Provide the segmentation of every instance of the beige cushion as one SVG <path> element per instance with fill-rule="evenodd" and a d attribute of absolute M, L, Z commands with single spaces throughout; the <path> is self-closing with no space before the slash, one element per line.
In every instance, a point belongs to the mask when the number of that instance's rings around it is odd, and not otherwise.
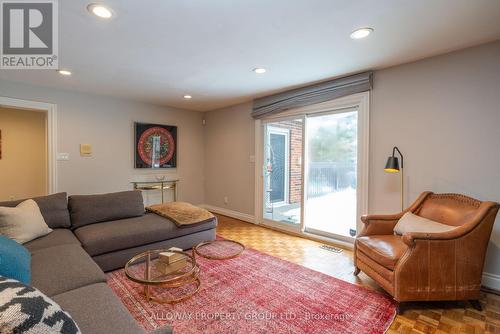
<path fill-rule="evenodd" d="M 15 207 L 0 207 L 0 235 L 2 235 L 12 239 L 22 244 L 42 236 L 46 235 L 52 231 L 46 224 L 38 206 L 35 201 L 30 199 L 20 203 Z"/>
<path fill-rule="evenodd" d="M 394 232 L 399 235 L 406 233 L 412 232 L 433 233 L 437 233 L 446 232 L 452 230 L 456 228 L 456 226 L 452 226 L 433 221 L 413 214 L 407 211 L 400 219 L 394 228 Z"/>

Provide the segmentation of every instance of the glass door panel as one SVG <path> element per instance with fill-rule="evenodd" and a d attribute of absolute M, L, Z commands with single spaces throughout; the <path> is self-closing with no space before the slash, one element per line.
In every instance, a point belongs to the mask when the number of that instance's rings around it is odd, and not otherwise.
<path fill-rule="evenodd" d="M 307 146 L 306 166 L 307 188 L 305 194 L 305 230 L 310 233 L 348 237 L 354 236 L 356 231 L 357 203 L 357 127 L 358 119 L 356 110 L 338 113 L 324 114 L 317 116 L 308 116 L 306 120 Z"/>
<path fill-rule="evenodd" d="M 288 170 L 288 149 L 289 133 L 287 130 L 283 131 L 278 131 L 278 129 L 269 129 L 269 151 L 268 160 L 271 165 L 269 176 L 269 191 L 270 203 L 277 204 L 286 203 L 287 186 L 286 182 Z"/>
<path fill-rule="evenodd" d="M 263 214 L 264 220 L 293 226 L 300 226 L 301 218 L 302 192 L 302 143 L 303 123 L 302 118 L 299 119 L 287 120 L 265 123 L 263 132 L 264 138 L 263 195 Z"/>

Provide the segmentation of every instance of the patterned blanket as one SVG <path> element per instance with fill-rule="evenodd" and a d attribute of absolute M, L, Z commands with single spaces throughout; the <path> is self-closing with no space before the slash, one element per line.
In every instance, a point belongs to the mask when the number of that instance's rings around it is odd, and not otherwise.
<path fill-rule="evenodd" d="M 183 226 L 195 224 L 214 218 L 214 215 L 208 211 L 204 209 L 185 202 L 169 202 L 171 203 L 157 204 L 146 207 L 146 210 L 154 213 L 171 220 L 178 226 Z"/>

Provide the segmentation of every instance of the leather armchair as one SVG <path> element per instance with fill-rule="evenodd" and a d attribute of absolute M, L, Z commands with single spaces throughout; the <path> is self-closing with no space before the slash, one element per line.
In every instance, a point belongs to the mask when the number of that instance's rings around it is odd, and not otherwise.
<path fill-rule="evenodd" d="M 423 192 L 411 206 L 402 212 L 392 215 L 368 215 L 361 217 L 365 227 L 356 238 L 354 256 L 356 276 L 361 270 L 373 279 L 398 302 L 445 300 L 479 300 L 482 274 L 486 251 L 495 219 L 500 205 L 494 202 L 482 202 L 460 194 L 435 194 L 431 192 Z M 442 233 L 406 233 L 401 236 L 395 235 L 393 231 L 395 225 L 406 211 L 441 223 L 458 227 L 450 231 Z"/>

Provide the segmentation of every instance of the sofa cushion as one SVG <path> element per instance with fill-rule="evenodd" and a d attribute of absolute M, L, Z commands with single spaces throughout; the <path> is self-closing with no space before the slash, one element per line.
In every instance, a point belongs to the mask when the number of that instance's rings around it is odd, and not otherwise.
<path fill-rule="evenodd" d="M 192 226 L 179 228 L 174 223 L 167 219 L 152 213 L 147 213 L 144 216 L 101 223 L 85 226 L 75 230 L 75 234 L 80 241 L 84 249 L 92 256 L 156 242 L 170 239 L 197 232 L 215 228 L 218 222 L 215 217 L 211 220 L 198 224 Z"/>
<path fill-rule="evenodd" d="M 452 226 L 440 223 L 414 214 L 410 212 L 406 212 L 400 219 L 394 228 L 394 233 L 401 235 L 412 232 L 432 233 L 436 233 L 447 232 L 457 228 L 457 226 Z"/>
<path fill-rule="evenodd" d="M 0 207 L 0 234 L 8 237 L 22 244 L 47 234 L 52 231 L 46 224 L 38 206 L 36 202 L 30 199 L 20 203 L 15 207 Z"/>
<path fill-rule="evenodd" d="M 42 237 L 35 239 L 24 244 L 24 245 L 29 251 L 33 251 L 41 249 L 60 245 L 71 244 L 80 245 L 79 241 L 72 232 L 68 229 L 63 229 L 59 228 L 54 230 L 48 234 Z"/>
<path fill-rule="evenodd" d="M 216 236 L 216 230 L 214 228 L 207 230 L 193 233 L 175 238 L 139 246 L 92 256 L 92 258 L 100 267 L 105 272 L 121 268 L 123 268 L 130 259 L 136 255 L 145 251 L 153 249 L 167 249 L 172 247 L 176 247 L 185 250 L 189 249 L 203 241 L 215 240 Z"/>
<path fill-rule="evenodd" d="M 64 192 L 51 195 L 39 197 L 32 198 L 38 205 L 46 223 L 51 229 L 58 228 L 69 228 L 71 225 L 68 207 L 67 194 Z M 0 206 L 14 207 L 25 200 L 25 199 L 21 200 L 12 201 L 4 202 L 0 202 Z"/>
<path fill-rule="evenodd" d="M 96 223 L 133 217 L 142 216 L 145 212 L 142 194 L 140 191 L 126 191 L 122 192 L 94 195 L 75 195 L 69 197 L 69 210 L 73 229 L 87 225 Z"/>
<path fill-rule="evenodd" d="M 87 285 L 102 282 L 106 282 L 106 276 L 98 266 L 80 246 L 76 245 L 62 245 L 38 250 L 32 252 L 32 285 L 40 290 L 49 296 L 55 295 Z"/>
<path fill-rule="evenodd" d="M 108 287 L 105 283 L 97 283 L 56 295 L 52 297 L 62 308 L 71 314 L 83 333 L 102 334 L 143 334 L 144 332 L 138 325 L 121 302 Z"/>
<path fill-rule="evenodd" d="M 401 258 L 408 248 L 408 246 L 403 242 L 401 237 L 397 235 L 377 235 L 371 236 L 358 237 L 356 240 L 356 248 L 377 263 L 393 271 L 397 262 Z"/>
<path fill-rule="evenodd" d="M 8 279 L 0 277 L 0 333 L 16 333 L 77 334 L 81 333 L 77 325 L 68 313 L 64 312 L 54 301 L 36 289 L 13 279 Z"/>
<path fill-rule="evenodd" d="M 0 276 L 2 276 L 20 281 L 26 284 L 29 284 L 31 280 L 31 255 L 27 249 L 22 245 L 11 239 L 0 235 Z"/>

